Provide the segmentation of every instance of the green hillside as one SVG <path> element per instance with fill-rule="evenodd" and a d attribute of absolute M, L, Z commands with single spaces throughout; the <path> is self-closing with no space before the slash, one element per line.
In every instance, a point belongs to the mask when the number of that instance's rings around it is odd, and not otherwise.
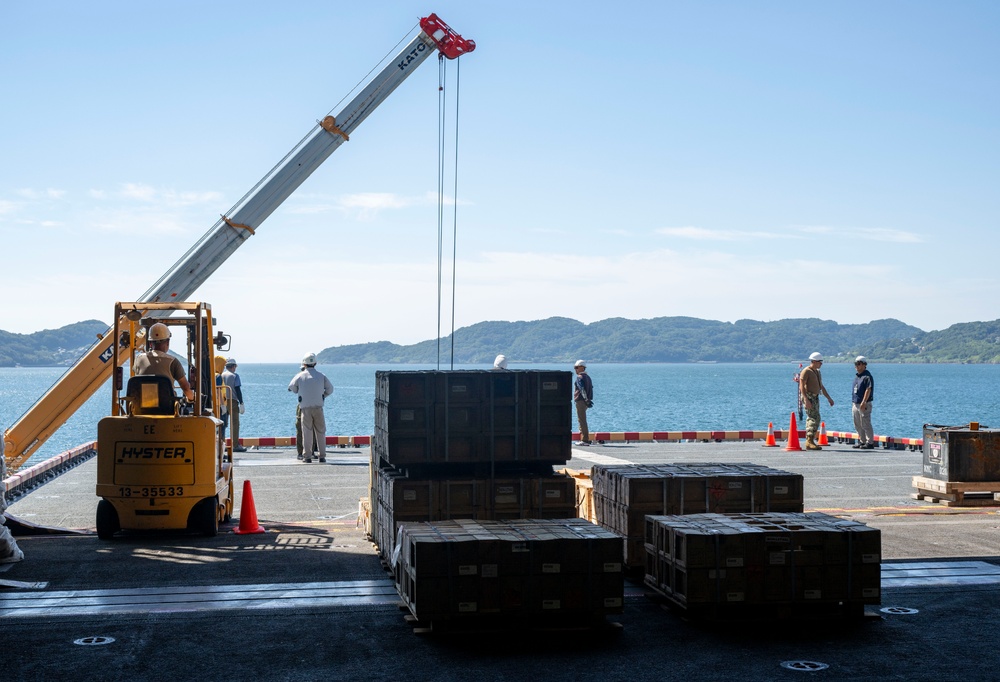
<path fill-rule="evenodd" d="M 891 318 L 848 326 L 814 318 L 788 319 L 769 322 L 742 319 L 732 323 L 686 317 L 666 317 L 636 320 L 613 318 L 587 324 L 567 318 L 555 317 L 542 320 L 510 322 L 486 321 L 459 329 L 455 334 L 455 361 L 462 364 L 489 363 L 501 352 L 512 362 L 565 363 L 582 357 L 594 363 L 691 362 L 777 362 L 800 361 L 817 349 L 831 361 L 849 361 L 861 353 L 875 362 L 964 363 L 1000 363 L 1000 321 L 960 323 L 939 331 L 926 332 Z M 109 326 L 104 322 L 90 320 L 31 334 L 16 334 L 0 330 L 0 367 L 27 366 L 68 366 L 77 360 Z M 330 347 L 318 354 L 322 363 L 435 363 L 438 344 L 433 339 L 410 345 L 400 345 L 385 341 Z M 451 358 L 451 339 L 441 340 L 442 358 Z"/>
<path fill-rule="evenodd" d="M 71 365 L 87 350 L 95 343 L 99 335 L 105 333 L 109 328 L 108 324 L 95 320 L 87 320 L 52 330 L 45 330 L 29 334 L 17 334 L 0 330 L 0 367 L 28 366 L 58 366 Z"/>
<path fill-rule="evenodd" d="M 492 321 L 475 324 L 455 331 L 455 361 L 461 363 L 490 363 L 499 352 L 514 362 L 569 362 L 581 356 L 592 362 L 779 362 L 799 360 L 818 349 L 833 361 L 847 359 L 861 353 L 880 359 L 876 349 L 914 345 L 922 348 L 928 333 L 894 319 L 878 320 L 864 324 L 846 325 L 819 319 L 789 319 L 771 322 L 742 320 L 732 323 L 686 317 L 667 317 L 637 320 L 614 318 L 586 324 L 568 318 L 555 317 L 536 321 L 506 322 Z M 325 363 L 434 363 L 437 356 L 437 341 L 429 340 L 406 346 L 383 342 L 326 348 L 318 356 Z M 891 361 L 959 361 L 951 358 L 939 360 L 925 351 L 912 357 L 897 355 Z M 450 357 L 451 340 L 442 339 L 443 356 Z"/>

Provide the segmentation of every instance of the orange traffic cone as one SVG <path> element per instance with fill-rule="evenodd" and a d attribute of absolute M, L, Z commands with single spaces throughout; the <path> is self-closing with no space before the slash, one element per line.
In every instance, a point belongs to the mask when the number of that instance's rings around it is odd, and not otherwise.
<path fill-rule="evenodd" d="M 827 446 L 830 444 L 826 433 L 825 426 L 825 422 L 821 422 L 818 445 L 823 446 Z"/>
<path fill-rule="evenodd" d="M 251 484 L 249 480 L 245 480 L 244 483 L 239 527 L 233 531 L 238 534 L 254 534 L 265 533 L 265 529 L 259 525 L 251 488 Z"/>
<path fill-rule="evenodd" d="M 766 447 L 776 447 L 777 445 L 775 439 L 773 426 L 773 422 L 769 422 L 767 433 L 764 445 Z"/>
<path fill-rule="evenodd" d="M 793 411 L 791 415 L 788 439 L 785 449 L 787 451 L 801 451 L 802 449 L 799 443 L 795 414 Z"/>

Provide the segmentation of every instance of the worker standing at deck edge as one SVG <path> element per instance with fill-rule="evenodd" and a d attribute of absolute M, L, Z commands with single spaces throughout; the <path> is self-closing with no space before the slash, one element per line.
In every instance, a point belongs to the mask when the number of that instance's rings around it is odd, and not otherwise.
<path fill-rule="evenodd" d="M 834 406 L 834 401 L 830 396 L 823 384 L 820 371 L 823 361 L 822 355 L 817 351 L 809 355 L 810 365 L 801 371 L 799 383 L 803 405 L 807 414 L 806 437 L 806 450 L 822 450 L 821 446 L 817 442 L 817 434 L 820 424 L 819 396 L 821 392 L 828 399 L 830 406 Z"/>
<path fill-rule="evenodd" d="M 575 361 L 574 367 L 575 375 L 573 397 L 577 412 L 581 438 L 579 445 L 588 446 L 592 444 L 587 417 L 587 410 L 593 406 L 593 387 L 592 380 L 586 372 L 586 365 L 583 359 Z"/>
<path fill-rule="evenodd" d="M 231 439 L 234 452 L 246 452 L 246 448 L 240 444 L 240 416 L 245 411 L 241 380 L 236 370 L 238 366 L 234 358 L 230 357 L 225 360 L 224 370 L 221 375 L 222 382 L 230 388 L 230 405 L 229 409 L 231 429 Z"/>
<path fill-rule="evenodd" d="M 303 369 L 289 383 L 288 390 L 297 394 L 301 413 L 301 421 L 304 440 L 303 461 L 309 464 L 312 460 L 311 456 L 314 440 L 318 440 L 317 448 L 320 462 L 326 462 L 326 428 L 323 408 L 325 398 L 334 392 L 332 384 L 324 374 L 315 369 L 316 355 L 310 352 L 302 360 Z"/>
<path fill-rule="evenodd" d="M 856 376 L 852 389 L 852 415 L 855 429 L 858 434 L 858 442 L 851 446 L 856 449 L 875 449 L 873 426 L 871 422 L 874 381 L 872 376 L 867 367 L 867 358 L 859 355 L 855 361 Z"/>

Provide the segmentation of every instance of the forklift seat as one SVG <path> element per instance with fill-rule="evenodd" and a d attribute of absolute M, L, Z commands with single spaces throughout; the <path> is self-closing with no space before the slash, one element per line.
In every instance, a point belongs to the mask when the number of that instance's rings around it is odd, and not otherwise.
<path fill-rule="evenodd" d="M 175 405 L 176 397 L 174 392 L 172 379 L 159 375 L 137 375 L 129 378 L 126 390 L 126 401 L 130 404 L 132 414 L 139 415 L 175 415 Z"/>

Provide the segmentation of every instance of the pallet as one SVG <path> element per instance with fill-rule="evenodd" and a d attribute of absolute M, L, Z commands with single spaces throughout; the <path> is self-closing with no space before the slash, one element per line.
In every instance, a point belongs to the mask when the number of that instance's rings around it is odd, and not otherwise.
<path fill-rule="evenodd" d="M 573 635 L 582 633 L 616 635 L 622 631 L 623 627 L 620 623 L 607 620 L 604 615 L 548 616 L 520 616 L 505 614 L 482 614 L 448 617 L 429 620 L 419 620 L 403 605 L 400 610 L 406 610 L 404 620 L 411 628 L 415 635 L 474 636 L 488 635 L 497 636 L 521 636 L 527 633 L 545 636 Z"/>
<path fill-rule="evenodd" d="M 925 500 L 951 507 L 969 507 L 1000 506 L 1000 482 L 960 482 L 944 481 L 918 476 L 913 476 L 912 485 L 918 491 L 912 495 L 915 500 Z"/>
<path fill-rule="evenodd" d="M 779 602 L 733 603 L 712 602 L 686 603 L 677 600 L 651 587 L 647 597 L 663 609 L 693 623 L 721 625 L 772 624 L 798 625 L 805 622 L 814 623 L 843 623 L 879 619 L 878 614 L 870 612 L 866 603 L 862 601 Z"/>

